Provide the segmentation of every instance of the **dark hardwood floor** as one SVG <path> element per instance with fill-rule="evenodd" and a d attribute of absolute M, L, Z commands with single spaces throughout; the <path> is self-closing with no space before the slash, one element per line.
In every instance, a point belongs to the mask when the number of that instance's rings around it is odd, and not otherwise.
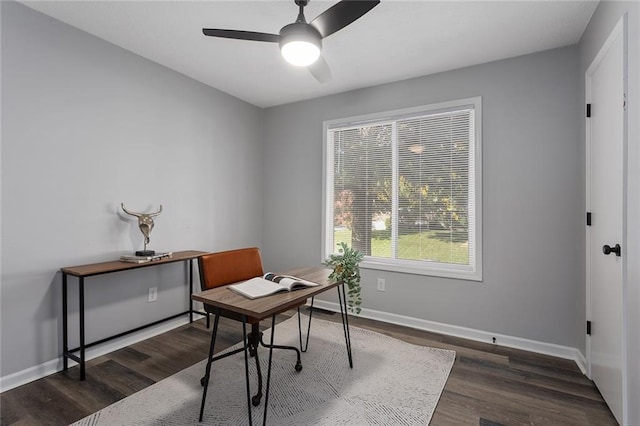
<path fill-rule="evenodd" d="M 594 384 L 584 376 L 572 361 L 432 333 L 360 318 L 352 318 L 349 324 L 382 333 L 415 344 L 456 350 L 456 360 L 431 422 L 432 425 L 613 425 L 617 424 Z M 206 358 L 211 333 L 205 327 L 204 320 L 200 320 L 87 362 L 87 381 L 78 381 L 79 372 L 77 366 L 64 373 L 58 373 L 0 394 L 1 425 L 65 425 L 80 419 Z M 241 341 L 241 326 L 238 322 L 221 319 L 216 348 L 221 350 Z M 340 315 L 314 310 L 313 317 L 340 322 Z M 286 319 L 290 315 L 281 315 L 279 321 Z"/>

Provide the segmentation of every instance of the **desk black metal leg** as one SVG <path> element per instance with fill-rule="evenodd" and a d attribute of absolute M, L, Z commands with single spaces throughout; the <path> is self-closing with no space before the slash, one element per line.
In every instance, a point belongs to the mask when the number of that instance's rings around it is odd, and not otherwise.
<path fill-rule="evenodd" d="M 268 401 L 270 385 L 270 381 L 272 362 L 272 357 L 274 345 L 275 325 L 275 315 L 272 316 L 271 334 L 269 352 L 268 371 L 267 376 L 267 380 L 265 394 L 264 413 L 263 422 L 263 426 L 266 425 L 268 405 Z"/>
<path fill-rule="evenodd" d="M 214 348 L 215 344 L 218 326 L 220 316 L 218 311 L 216 311 L 213 328 L 207 365 L 206 368 L 205 375 L 203 379 L 204 383 L 203 386 L 204 386 L 199 419 L 200 422 L 202 422 L 203 418 L 204 409 L 210 376 L 211 369 L 211 365 L 213 361 Z"/>
<path fill-rule="evenodd" d="M 81 381 L 85 380 L 85 325 L 85 318 L 84 295 L 84 278 L 79 276 L 79 311 L 80 345 L 80 379 Z"/>
<path fill-rule="evenodd" d="M 307 351 L 309 339 L 311 322 L 314 302 L 314 296 L 311 299 L 311 305 L 309 311 L 309 318 L 305 345 L 303 348 L 302 337 L 302 329 L 301 322 L 300 307 L 297 308 L 298 314 L 299 335 L 300 351 L 304 353 Z"/>
<path fill-rule="evenodd" d="M 63 371 L 68 371 L 68 359 L 67 354 L 69 349 L 68 344 L 68 317 L 67 294 L 67 274 L 63 272 L 62 275 L 62 293 L 63 327 Z"/>
<path fill-rule="evenodd" d="M 340 308 L 346 345 L 350 368 L 353 368 L 353 364 L 351 348 L 349 327 L 348 320 L 347 301 L 345 287 L 343 283 L 337 287 L 339 299 Z M 343 307 L 343 301 L 344 303 L 344 310 Z"/>
<path fill-rule="evenodd" d="M 250 392 L 249 373 L 249 367 L 248 363 L 249 361 L 248 348 L 249 342 L 247 338 L 246 325 L 246 315 L 242 315 L 243 333 L 244 354 L 245 366 L 246 389 L 247 399 L 247 407 L 248 411 L 249 425 L 252 426 L 251 400 Z M 257 348 L 256 350 L 256 360 L 257 358 Z M 267 394 L 268 396 L 268 389 Z M 266 404 L 265 409 L 266 411 Z"/>

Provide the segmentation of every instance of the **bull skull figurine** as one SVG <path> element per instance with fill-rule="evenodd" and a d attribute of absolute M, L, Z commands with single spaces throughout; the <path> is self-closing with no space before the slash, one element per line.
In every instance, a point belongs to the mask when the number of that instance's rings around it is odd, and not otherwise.
<path fill-rule="evenodd" d="M 144 236 L 144 252 L 136 252 L 136 255 L 147 256 L 153 255 L 156 253 L 153 251 L 147 251 L 147 245 L 150 240 L 149 236 L 154 226 L 153 217 L 158 216 L 162 211 L 162 205 L 160 205 L 159 210 L 154 213 L 140 213 L 132 212 L 126 209 L 123 203 L 120 204 L 124 212 L 130 215 L 134 216 L 138 218 L 138 225 L 140 230 Z"/>

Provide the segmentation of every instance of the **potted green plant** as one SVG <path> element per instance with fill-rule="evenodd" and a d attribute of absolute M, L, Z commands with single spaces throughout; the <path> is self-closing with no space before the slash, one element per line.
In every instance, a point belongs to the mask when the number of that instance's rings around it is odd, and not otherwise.
<path fill-rule="evenodd" d="M 348 309 L 356 315 L 360 313 L 362 300 L 361 296 L 360 275 L 359 262 L 363 259 L 364 255 L 358 251 L 351 248 L 344 241 L 338 244 L 341 248 L 338 250 L 339 254 L 333 254 L 326 260 L 326 264 L 334 269 L 328 278 L 343 283 L 348 287 Z"/>

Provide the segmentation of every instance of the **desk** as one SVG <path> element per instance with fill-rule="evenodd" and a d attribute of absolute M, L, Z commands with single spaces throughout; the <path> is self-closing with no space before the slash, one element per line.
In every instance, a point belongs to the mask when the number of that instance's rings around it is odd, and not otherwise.
<path fill-rule="evenodd" d="M 220 316 L 219 309 L 234 312 L 242 317 L 246 383 L 249 424 L 252 425 L 251 406 L 248 366 L 248 342 L 246 328 L 247 317 L 252 317 L 261 320 L 271 317 L 271 337 L 266 388 L 265 392 L 263 424 L 266 424 L 274 336 L 275 332 L 275 316 L 296 307 L 303 303 L 308 299 L 336 287 L 338 293 L 348 359 L 350 367 L 353 368 L 347 310 L 346 292 L 344 284 L 330 281 L 328 277 L 331 271 L 324 268 L 308 267 L 306 268 L 298 268 L 283 272 L 282 274 L 295 276 L 303 279 L 321 284 L 320 286 L 304 288 L 289 292 L 282 292 L 269 296 L 256 299 L 249 299 L 232 291 L 226 286 L 219 287 L 191 295 L 192 299 L 216 308 L 216 312 L 213 329 L 209 355 L 205 375 L 202 381 L 204 387 L 200 413 L 200 421 L 202 421 L 212 362 L 215 360 L 213 356 L 219 318 Z M 299 338 L 302 346 L 302 337 Z"/>
<path fill-rule="evenodd" d="M 85 380 L 85 350 L 90 347 L 160 323 L 188 313 L 190 322 L 193 322 L 193 312 L 205 316 L 206 313 L 193 310 L 193 300 L 190 301 L 188 310 L 137 328 L 87 344 L 85 340 L 85 331 L 84 284 L 84 279 L 88 277 L 129 270 L 162 265 L 169 263 L 182 262 L 188 263 L 189 277 L 189 295 L 193 294 L 193 260 L 207 252 L 193 251 L 174 252 L 171 258 L 139 264 L 117 261 L 106 262 L 61 268 L 62 275 L 63 323 L 63 371 L 68 370 L 68 360 L 72 359 L 80 364 L 80 380 Z M 69 274 L 78 278 L 79 294 L 79 347 L 70 350 L 68 346 L 68 330 L 67 283 Z M 79 351 L 79 356 L 73 353 Z"/>

